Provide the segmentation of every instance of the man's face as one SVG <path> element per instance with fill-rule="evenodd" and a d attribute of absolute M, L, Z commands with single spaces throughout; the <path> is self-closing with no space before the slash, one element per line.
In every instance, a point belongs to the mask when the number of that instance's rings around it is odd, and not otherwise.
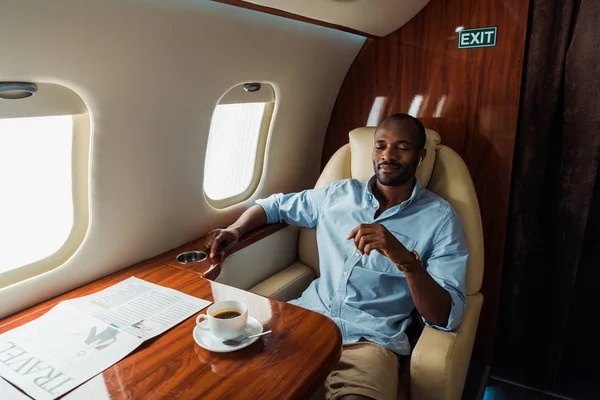
<path fill-rule="evenodd" d="M 381 125 L 376 131 L 374 138 L 373 160 L 374 172 L 379 183 L 386 186 L 395 186 L 404 184 L 414 177 L 421 153 L 418 143 L 418 136 L 415 132 L 416 128 L 410 122 L 402 121 L 391 121 Z"/>

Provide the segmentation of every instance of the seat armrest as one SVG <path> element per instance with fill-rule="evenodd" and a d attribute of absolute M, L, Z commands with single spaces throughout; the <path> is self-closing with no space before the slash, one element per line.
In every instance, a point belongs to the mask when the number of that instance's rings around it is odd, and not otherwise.
<path fill-rule="evenodd" d="M 472 352 L 473 345 L 484 296 L 478 293 L 467 297 L 467 302 L 465 312 L 460 327 L 454 332 L 448 332 L 437 330 L 428 326 L 425 327 L 412 353 L 410 367 L 411 400 L 431 400 L 435 399 L 456 400 L 461 398 Z"/>
<path fill-rule="evenodd" d="M 249 291 L 270 298 L 286 302 L 298 298 L 316 277 L 315 273 L 311 268 L 300 262 L 295 263 L 251 288 Z"/>
<path fill-rule="evenodd" d="M 242 289 L 247 290 L 276 274 L 298 260 L 298 227 L 290 226 L 253 242 L 245 247 L 234 252 L 223 261 L 220 274 L 215 281 Z"/>

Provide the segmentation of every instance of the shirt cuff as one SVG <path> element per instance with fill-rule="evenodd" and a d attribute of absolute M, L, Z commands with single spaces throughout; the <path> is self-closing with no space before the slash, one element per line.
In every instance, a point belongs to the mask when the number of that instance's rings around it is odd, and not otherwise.
<path fill-rule="evenodd" d="M 264 210 L 266 214 L 267 218 L 267 224 L 271 224 L 275 223 L 280 222 L 278 207 L 281 194 L 274 194 L 264 199 L 255 200 L 255 204 L 260 205 Z"/>
<path fill-rule="evenodd" d="M 452 331 L 456 329 L 461 323 L 465 308 L 465 302 L 462 298 L 459 293 L 449 290 L 446 291 L 450 294 L 451 300 L 451 308 L 448 319 L 447 325 L 443 326 L 432 324 L 422 317 L 423 322 L 427 325 L 438 330 L 445 331 Z"/>

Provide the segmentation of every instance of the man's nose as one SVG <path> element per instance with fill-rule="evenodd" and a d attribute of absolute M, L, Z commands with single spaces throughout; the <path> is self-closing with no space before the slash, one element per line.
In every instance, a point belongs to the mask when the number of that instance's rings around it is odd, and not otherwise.
<path fill-rule="evenodd" d="M 381 154 L 381 159 L 387 161 L 396 160 L 396 155 L 392 148 L 388 147 L 389 148 L 384 149 Z"/>

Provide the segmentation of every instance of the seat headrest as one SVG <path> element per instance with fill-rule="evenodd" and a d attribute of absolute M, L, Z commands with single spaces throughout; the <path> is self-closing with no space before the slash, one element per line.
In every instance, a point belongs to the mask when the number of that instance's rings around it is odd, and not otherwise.
<path fill-rule="evenodd" d="M 362 182 L 367 180 L 374 175 L 372 160 L 372 155 L 374 140 L 375 127 L 361 127 L 350 132 L 349 137 L 351 152 L 351 177 L 357 179 Z M 427 154 L 425 158 L 417 169 L 416 176 L 423 187 L 427 187 L 431 177 L 435 163 L 437 145 L 441 142 L 439 134 L 432 130 L 426 129 L 426 146 Z"/>

